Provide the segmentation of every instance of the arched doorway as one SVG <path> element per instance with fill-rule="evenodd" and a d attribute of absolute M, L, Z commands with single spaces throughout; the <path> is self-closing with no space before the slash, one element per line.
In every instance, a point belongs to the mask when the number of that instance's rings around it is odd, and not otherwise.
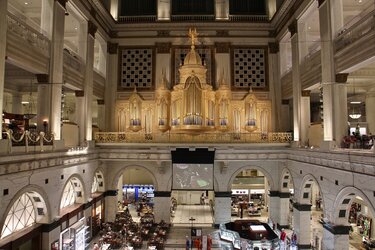
<path fill-rule="evenodd" d="M 375 224 L 374 220 L 375 210 L 373 206 L 370 201 L 364 193 L 356 188 L 352 187 L 347 187 L 340 191 L 335 203 L 334 212 L 334 223 L 337 225 L 341 225 L 350 226 L 349 236 L 349 241 L 350 245 L 356 249 L 370 249 L 374 246 L 370 246 L 370 239 L 375 238 Z"/>
<path fill-rule="evenodd" d="M 258 220 L 264 222 L 268 222 L 268 192 L 270 185 L 268 179 L 262 171 L 254 168 L 249 167 L 245 169 L 238 172 L 232 181 L 231 186 L 231 191 L 232 195 L 231 200 L 231 219 L 232 221 L 240 219 L 253 219 Z"/>
<path fill-rule="evenodd" d="M 132 217 L 135 222 L 139 222 L 140 218 L 144 215 L 149 213 L 153 213 L 154 199 L 155 183 L 155 179 L 151 172 L 145 168 L 140 166 L 130 166 L 122 170 L 119 174 L 117 185 L 117 202 L 118 210 L 128 209 Z"/>

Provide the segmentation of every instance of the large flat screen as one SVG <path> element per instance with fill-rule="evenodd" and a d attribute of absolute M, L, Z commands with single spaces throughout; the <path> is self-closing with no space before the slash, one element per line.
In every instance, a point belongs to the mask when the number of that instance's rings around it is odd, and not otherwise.
<path fill-rule="evenodd" d="M 188 163 L 190 164 L 182 163 L 173 163 L 173 189 L 178 190 L 213 190 L 213 164 L 196 164 Z"/>

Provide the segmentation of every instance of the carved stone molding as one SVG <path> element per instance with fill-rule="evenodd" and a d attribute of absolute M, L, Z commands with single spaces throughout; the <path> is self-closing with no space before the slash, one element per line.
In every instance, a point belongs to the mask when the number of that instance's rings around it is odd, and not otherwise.
<path fill-rule="evenodd" d="M 102 99 L 98 99 L 97 102 L 98 105 L 104 105 L 105 103 L 106 102 Z"/>
<path fill-rule="evenodd" d="M 230 52 L 230 48 L 231 44 L 230 42 L 217 42 L 215 43 L 216 53 L 228 53 Z"/>
<path fill-rule="evenodd" d="M 229 31 L 227 30 L 217 30 L 216 32 L 216 36 L 223 37 L 228 37 L 229 35 Z"/>
<path fill-rule="evenodd" d="M 88 34 L 94 37 L 95 37 L 95 34 L 97 30 L 97 26 L 91 21 L 88 21 Z"/>
<path fill-rule="evenodd" d="M 158 30 L 157 32 L 157 36 L 160 37 L 169 37 L 170 35 L 170 31 L 166 30 Z"/>
<path fill-rule="evenodd" d="M 111 30 L 109 33 L 109 35 L 111 38 L 115 38 L 118 37 L 118 32 L 116 31 Z"/>
<path fill-rule="evenodd" d="M 279 43 L 269 43 L 268 46 L 269 46 L 269 50 L 271 54 L 275 54 L 279 52 Z"/>
<path fill-rule="evenodd" d="M 302 90 L 301 95 L 303 97 L 310 97 L 310 95 L 311 91 L 309 90 Z"/>
<path fill-rule="evenodd" d="M 220 167 L 220 171 L 223 175 L 224 174 L 227 172 L 228 168 L 228 162 L 226 161 L 222 162 L 221 163 Z"/>
<path fill-rule="evenodd" d="M 49 83 L 49 75 L 47 74 L 36 74 L 36 76 L 38 83 Z"/>
<path fill-rule="evenodd" d="M 157 53 L 162 54 L 169 54 L 170 52 L 171 47 L 171 43 L 169 42 L 164 42 L 166 43 L 160 42 L 159 42 L 155 43 L 156 48 L 157 52 Z"/>
<path fill-rule="evenodd" d="M 118 43 L 114 43 L 108 42 L 107 45 L 107 52 L 110 54 L 117 54 L 118 52 Z"/>
<path fill-rule="evenodd" d="M 75 96 L 78 97 L 84 97 L 84 91 L 82 90 L 76 90 L 75 92 Z"/>
<path fill-rule="evenodd" d="M 338 83 L 346 83 L 347 81 L 348 75 L 350 74 L 346 73 L 339 73 L 335 75 L 335 82 Z"/>
<path fill-rule="evenodd" d="M 298 23 L 296 19 L 295 20 L 294 19 L 290 25 L 289 23 L 288 30 L 291 34 L 291 36 L 292 36 L 298 33 Z"/>

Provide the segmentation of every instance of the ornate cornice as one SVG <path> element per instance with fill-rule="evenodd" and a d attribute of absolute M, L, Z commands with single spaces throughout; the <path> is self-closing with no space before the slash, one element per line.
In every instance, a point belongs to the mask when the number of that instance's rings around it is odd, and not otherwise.
<path fill-rule="evenodd" d="M 348 78 L 348 75 L 350 74 L 346 73 L 339 73 L 335 75 L 335 82 L 338 83 L 346 83 Z"/>
<path fill-rule="evenodd" d="M 62 6 L 63 6 L 65 9 L 66 5 L 67 0 L 55 0 L 55 2 L 57 2 Z"/>
<path fill-rule="evenodd" d="M 309 90 L 302 90 L 301 95 L 303 97 L 310 97 L 310 95 L 311 91 Z"/>
<path fill-rule="evenodd" d="M 40 83 L 44 83 L 44 84 L 49 82 L 49 75 L 47 74 L 36 74 L 37 82 Z"/>
<path fill-rule="evenodd" d="M 98 99 L 97 102 L 98 105 L 104 105 L 105 103 L 106 102 L 102 99 Z"/>
<path fill-rule="evenodd" d="M 84 95 L 84 91 L 82 90 L 76 90 L 75 92 L 75 96 L 78 97 L 83 97 Z"/>

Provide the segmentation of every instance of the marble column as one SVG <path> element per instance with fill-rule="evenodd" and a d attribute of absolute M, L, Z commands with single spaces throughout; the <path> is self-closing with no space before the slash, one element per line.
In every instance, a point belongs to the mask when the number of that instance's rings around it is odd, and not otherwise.
<path fill-rule="evenodd" d="M 300 61 L 302 62 L 308 54 L 308 48 L 310 40 L 309 42 L 308 40 L 308 30 L 306 26 L 306 23 L 302 22 L 299 22 L 298 25 L 298 29 L 299 55 Z"/>
<path fill-rule="evenodd" d="M 215 196 L 214 217 L 214 224 L 217 225 L 224 223 L 227 223 L 231 221 L 231 192 L 219 192 L 215 191 Z"/>
<path fill-rule="evenodd" d="M 110 0 L 110 13 L 115 20 L 117 21 L 118 19 L 119 5 L 119 1 L 117 0 Z"/>
<path fill-rule="evenodd" d="M 20 93 L 13 93 L 12 96 L 12 113 L 17 114 L 23 114 L 22 105 L 22 94 Z M 32 100 L 27 100 L 30 101 Z M 30 112 L 32 112 L 31 110 Z"/>
<path fill-rule="evenodd" d="M 107 70 L 107 79 L 105 91 L 105 108 L 106 118 L 105 116 L 106 131 L 115 131 L 115 116 L 116 102 L 116 98 L 118 79 L 118 43 L 112 43 L 108 42 L 107 53 L 108 51 Z"/>
<path fill-rule="evenodd" d="M 3 0 L 1 1 L 0 2 L 0 110 L 2 113 L 4 106 L 3 108 L 4 102 L 4 94 L 5 74 L 5 65 L 6 51 L 6 47 L 7 39 L 6 41 L 7 33 L 7 12 L 8 0 Z M 0 123 L 0 131 L 2 131 L 2 123 Z M 0 140 L 2 140 L 2 136 L 0 136 Z"/>
<path fill-rule="evenodd" d="M 290 202 L 290 193 L 286 192 L 280 192 L 279 195 L 279 219 L 278 223 L 281 228 L 288 228 L 290 227 L 289 222 L 289 216 L 290 210 L 289 206 Z"/>
<path fill-rule="evenodd" d="M 327 224 L 327 223 L 323 225 L 323 236 L 321 249 L 324 250 L 337 250 L 335 249 L 345 250 L 349 249 L 349 234 L 350 226 L 336 225 Z"/>
<path fill-rule="evenodd" d="M 84 125 L 85 129 L 84 140 L 88 142 L 92 140 L 92 119 L 93 85 L 93 77 L 94 57 L 94 53 L 95 35 L 97 28 L 93 22 L 89 21 L 88 24 L 87 40 L 86 63 L 85 75 L 84 86 L 84 91 L 85 93 L 84 98 L 85 114 L 84 112 L 85 117 L 85 121 Z"/>
<path fill-rule="evenodd" d="M 228 20 L 229 18 L 229 0 L 215 0 L 215 16 L 216 20 Z"/>
<path fill-rule="evenodd" d="M 343 138 L 345 136 L 348 134 L 348 112 L 347 108 L 346 108 L 348 104 L 347 99 L 347 85 L 346 85 L 348 74 L 345 73 L 335 74 L 335 83 L 333 87 L 334 95 L 333 105 L 334 113 L 334 139 L 337 146 L 340 146 Z"/>
<path fill-rule="evenodd" d="M 333 146 L 334 134 L 334 114 L 333 105 L 334 101 L 333 89 L 333 85 L 335 81 L 334 61 L 333 50 L 333 37 L 331 23 L 331 14 L 330 1 L 324 0 L 319 1 L 319 22 L 320 26 L 321 48 L 321 62 L 322 76 L 323 98 L 323 140 L 322 147 L 328 148 Z"/>
<path fill-rule="evenodd" d="M 76 101 L 76 107 L 75 111 L 76 117 L 76 122 L 78 126 L 79 136 L 79 140 L 78 138 L 79 145 L 82 145 L 85 139 L 84 134 L 85 136 L 85 99 L 84 101 L 85 92 L 80 90 L 79 91 L 75 91 Z"/>
<path fill-rule="evenodd" d="M 281 118 L 281 83 L 280 78 L 281 80 L 280 69 L 280 58 L 279 43 L 269 43 L 269 72 L 273 72 L 270 75 L 270 79 L 269 83 L 270 87 L 270 92 L 272 96 L 272 131 L 275 132 L 282 131 Z"/>
<path fill-rule="evenodd" d="M 308 135 L 310 124 L 311 119 L 310 102 L 310 91 L 302 91 L 301 98 L 301 144 L 305 146 L 308 146 Z"/>
<path fill-rule="evenodd" d="M 368 133 L 373 133 L 371 134 L 375 135 L 375 113 L 373 109 L 374 106 L 375 108 L 375 91 L 372 91 L 367 93 L 365 98 L 366 114 L 366 120 L 368 124 Z"/>
<path fill-rule="evenodd" d="M 117 190 L 107 190 L 105 193 L 105 221 L 108 222 L 114 222 L 117 210 Z"/>
<path fill-rule="evenodd" d="M 62 94 L 63 72 L 63 55 L 64 39 L 65 1 L 54 1 L 53 28 L 52 34 L 50 68 L 49 73 L 50 83 L 47 88 L 50 88 L 50 94 L 49 116 L 49 120 L 51 131 L 54 135 L 56 141 L 61 139 L 61 100 Z"/>
<path fill-rule="evenodd" d="M 158 0 L 157 3 L 157 17 L 158 21 L 166 21 L 170 20 L 171 14 L 171 1 L 169 0 Z"/>
<path fill-rule="evenodd" d="M 215 43 L 216 53 L 215 52 L 216 73 L 216 78 L 218 82 L 221 78 L 226 84 L 230 85 L 230 43 L 226 42 L 228 43 Z M 215 84 L 215 89 L 219 88 L 219 82 L 215 83 L 212 84 Z"/>
<path fill-rule="evenodd" d="M 293 227 L 297 235 L 297 239 L 298 249 L 311 249 L 311 205 L 309 204 L 304 204 L 294 203 L 293 206 Z"/>
<path fill-rule="evenodd" d="M 53 21 L 52 23 L 53 17 L 53 8 L 55 0 L 43 0 L 45 1 L 41 1 L 41 23 L 40 25 L 43 33 L 50 39 L 52 38 L 52 34 L 53 26 L 52 27 Z"/>
<path fill-rule="evenodd" d="M 298 27 L 298 23 L 295 19 L 288 27 L 289 31 L 291 34 L 292 56 L 292 74 L 293 96 L 293 132 L 294 136 L 293 140 L 298 144 L 300 143 L 301 137 L 301 93 L 300 70 L 300 63 L 299 48 Z"/>
<path fill-rule="evenodd" d="M 267 13 L 269 18 L 271 19 L 276 12 L 277 10 L 277 5 L 276 0 L 268 0 L 267 2 L 266 0 L 267 8 Z"/>
<path fill-rule="evenodd" d="M 171 201 L 171 192 L 169 191 L 155 191 L 154 194 L 154 212 L 155 220 L 157 223 L 163 220 L 167 223 L 170 223 L 171 215 L 170 211 Z"/>
<path fill-rule="evenodd" d="M 99 99 L 98 101 L 97 99 L 98 110 L 98 114 L 97 123 L 100 131 L 104 131 L 105 127 L 105 104 L 103 99 Z"/>
<path fill-rule="evenodd" d="M 51 101 L 51 97 L 52 85 L 48 84 L 50 77 L 49 75 L 45 74 L 37 74 L 36 76 L 38 84 L 37 95 L 37 128 L 39 131 L 43 131 L 44 129 L 43 125 L 43 121 L 48 121 L 48 123 L 50 123 Z"/>
<path fill-rule="evenodd" d="M 278 223 L 279 225 L 280 218 L 279 220 L 280 208 L 280 202 L 279 191 L 269 191 L 269 195 L 268 212 L 269 216 L 268 216 L 272 223 L 273 224 L 275 224 L 275 228 L 277 228 Z"/>

